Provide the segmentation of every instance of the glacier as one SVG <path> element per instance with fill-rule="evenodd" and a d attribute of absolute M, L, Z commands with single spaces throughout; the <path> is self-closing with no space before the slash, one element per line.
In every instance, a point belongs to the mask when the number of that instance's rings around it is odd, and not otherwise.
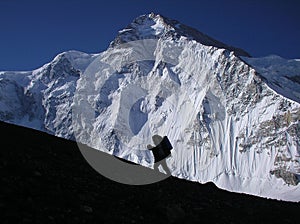
<path fill-rule="evenodd" d="M 156 134 L 168 136 L 173 145 L 172 156 L 165 160 L 172 175 L 184 179 L 201 183 L 213 182 L 220 188 L 230 191 L 287 201 L 300 201 L 300 121 L 300 61 L 286 59 L 273 55 L 261 58 L 253 58 L 245 51 L 219 42 L 196 30 L 174 20 L 152 13 L 137 18 L 124 29 L 119 32 L 115 40 L 111 42 L 107 50 L 98 54 L 88 54 L 76 51 L 62 52 L 49 63 L 33 71 L 20 72 L 0 71 L 0 120 L 46 132 L 56 136 L 77 141 L 102 151 L 153 169 L 153 158 L 146 145 L 151 143 L 151 137 Z"/>

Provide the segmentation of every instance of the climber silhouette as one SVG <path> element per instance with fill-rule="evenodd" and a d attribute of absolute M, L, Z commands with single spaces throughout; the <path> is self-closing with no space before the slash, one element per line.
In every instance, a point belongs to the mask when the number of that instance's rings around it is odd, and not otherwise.
<path fill-rule="evenodd" d="M 162 137 L 159 135 L 155 135 L 151 137 L 153 138 L 152 139 L 155 145 L 156 146 L 148 145 L 147 144 L 147 149 L 152 151 L 154 158 L 154 169 L 158 171 L 158 167 L 161 165 L 167 175 L 171 175 L 170 171 L 166 163 L 166 158 L 170 156 L 171 154 L 172 146 L 167 136 Z"/>

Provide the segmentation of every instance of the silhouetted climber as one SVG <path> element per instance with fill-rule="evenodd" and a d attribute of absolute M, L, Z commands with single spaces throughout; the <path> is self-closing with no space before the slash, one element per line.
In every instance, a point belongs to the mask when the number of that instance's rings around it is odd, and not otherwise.
<path fill-rule="evenodd" d="M 154 135 L 152 138 L 153 142 L 154 142 L 155 146 L 149 145 L 147 145 L 147 149 L 151 150 L 153 154 L 154 158 L 154 169 L 157 170 L 158 170 L 159 165 L 162 165 L 163 168 L 167 174 L 168 175 L 170 175 L 170 172 L 168 167 L 166 163 L 166 158 L 171 155 L 171 151 L 173 148 L 167 136 L 162 137 L 158 135 Z"/>

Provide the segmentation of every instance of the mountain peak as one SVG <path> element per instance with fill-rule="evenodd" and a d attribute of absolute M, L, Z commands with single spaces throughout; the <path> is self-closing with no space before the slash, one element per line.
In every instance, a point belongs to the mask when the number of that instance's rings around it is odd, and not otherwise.
<path fill-rule="evenodd" d="M 181 178 L 202 183 L 211 182 L 224 189 L 271 198 L 290 201 L 300 201 L 300 144 L 300 102 L 299 98 L 300 70 L 300 62 L 287 60 L 274 56 L 262 59 L 236 57 L 233 53 L 242 55 L 243 51 L 226 45 L 188 26 L 154 13 L 150 13 L 137 18 L 120 33 L 108 50 L 95 55 L 91 55 L 76 51 L 70 51 L 60 54 L 51 62 L 32 72 L 0 72 L 0 120 L 36 129 L 64 138 L 71 139 L 104 152 L 147 167 L 154 167 L 155 158 L 147 148 L 147 144 L 153 144 L 153 135 L 167 136 L 173 147 L 172 155 L 165 161 L 166 166 L 157 170 Z M 149 38 L 158 39 L 160 43 L 148 49 L 129 43 L 124 49 L 117 48 L 125 42 Z M 106 176 L 122 183 L 143 184 L 128 173 L 118 172 L 117 180 L 109 174 L 115 167 L 109 166 Z M 147 174 L 145 181 L 152 181 Z"/>
<path fill-rule="evenodd" d="M 142 15 L 134 19 L 132 23 L 131 23 L 123 29 L 119 31 L 117 36 L 113 42 L 109 45 L 112 47 L 116 46 L 120 44 L 132 41 L 144 39 L 158 39 L 165 35 L 168 31 L 173 30 L 172 26 L 168 25 L 164 20 L 164 18 L 160 15 L 152 13 L 148 14 Z"/>
<path fill-rule="evenodd" d="M 219 41 L 214 39 L 203 33 L 193 28 L 183 24 L 176 20 L 168 18 L 156 13 L 151 12 L 151 13 L 139 16 L 135 19 L 125 28 L 119 31 L 118 35 L 112 43 L 111 41 L 110 47 L 113 47 L 123 43 L 126 43 L 132 41 L 144 39 L 155 39 L 166 38 L 170 37 L 173 39 L 177 40 L 181 37 L 185 37 L 190 40 L 194 40 L 204 45 L 209 46 L 213 46 L 218 48 L 222 48 L 226 49 L 230 51 L 234 51 L 235 55 L 239 56 L 243 56 L 250 57 L 248 53 L 242 49 L 227 45 Z"/>

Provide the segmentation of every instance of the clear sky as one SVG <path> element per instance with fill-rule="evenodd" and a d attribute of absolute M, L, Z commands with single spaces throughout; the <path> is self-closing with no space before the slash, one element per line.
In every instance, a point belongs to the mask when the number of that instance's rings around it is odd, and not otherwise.
<path fill-rule="evenodd" d="M 276 54 L 286 58 L 300 58 L 300 0 L 210 0 L 206 1 L 196 0 L 115 0 L 108 1 L 94 0 L 53 0 L 49 1 L 37 0 L 0 0 L 0 70 L 31 70 L 51 61 L 59 53 L 69 50 L 77 50 L 89 53 L 97 53 L 106 49 L 108 45 L 114 38 L 119 30 L 123 28 L 139 15 L 154 12 L 170 18 L 176 19 L 185 24 L 193 27 L 210 36 L 227 44 L 242 48 L 255 57 Z"/>

